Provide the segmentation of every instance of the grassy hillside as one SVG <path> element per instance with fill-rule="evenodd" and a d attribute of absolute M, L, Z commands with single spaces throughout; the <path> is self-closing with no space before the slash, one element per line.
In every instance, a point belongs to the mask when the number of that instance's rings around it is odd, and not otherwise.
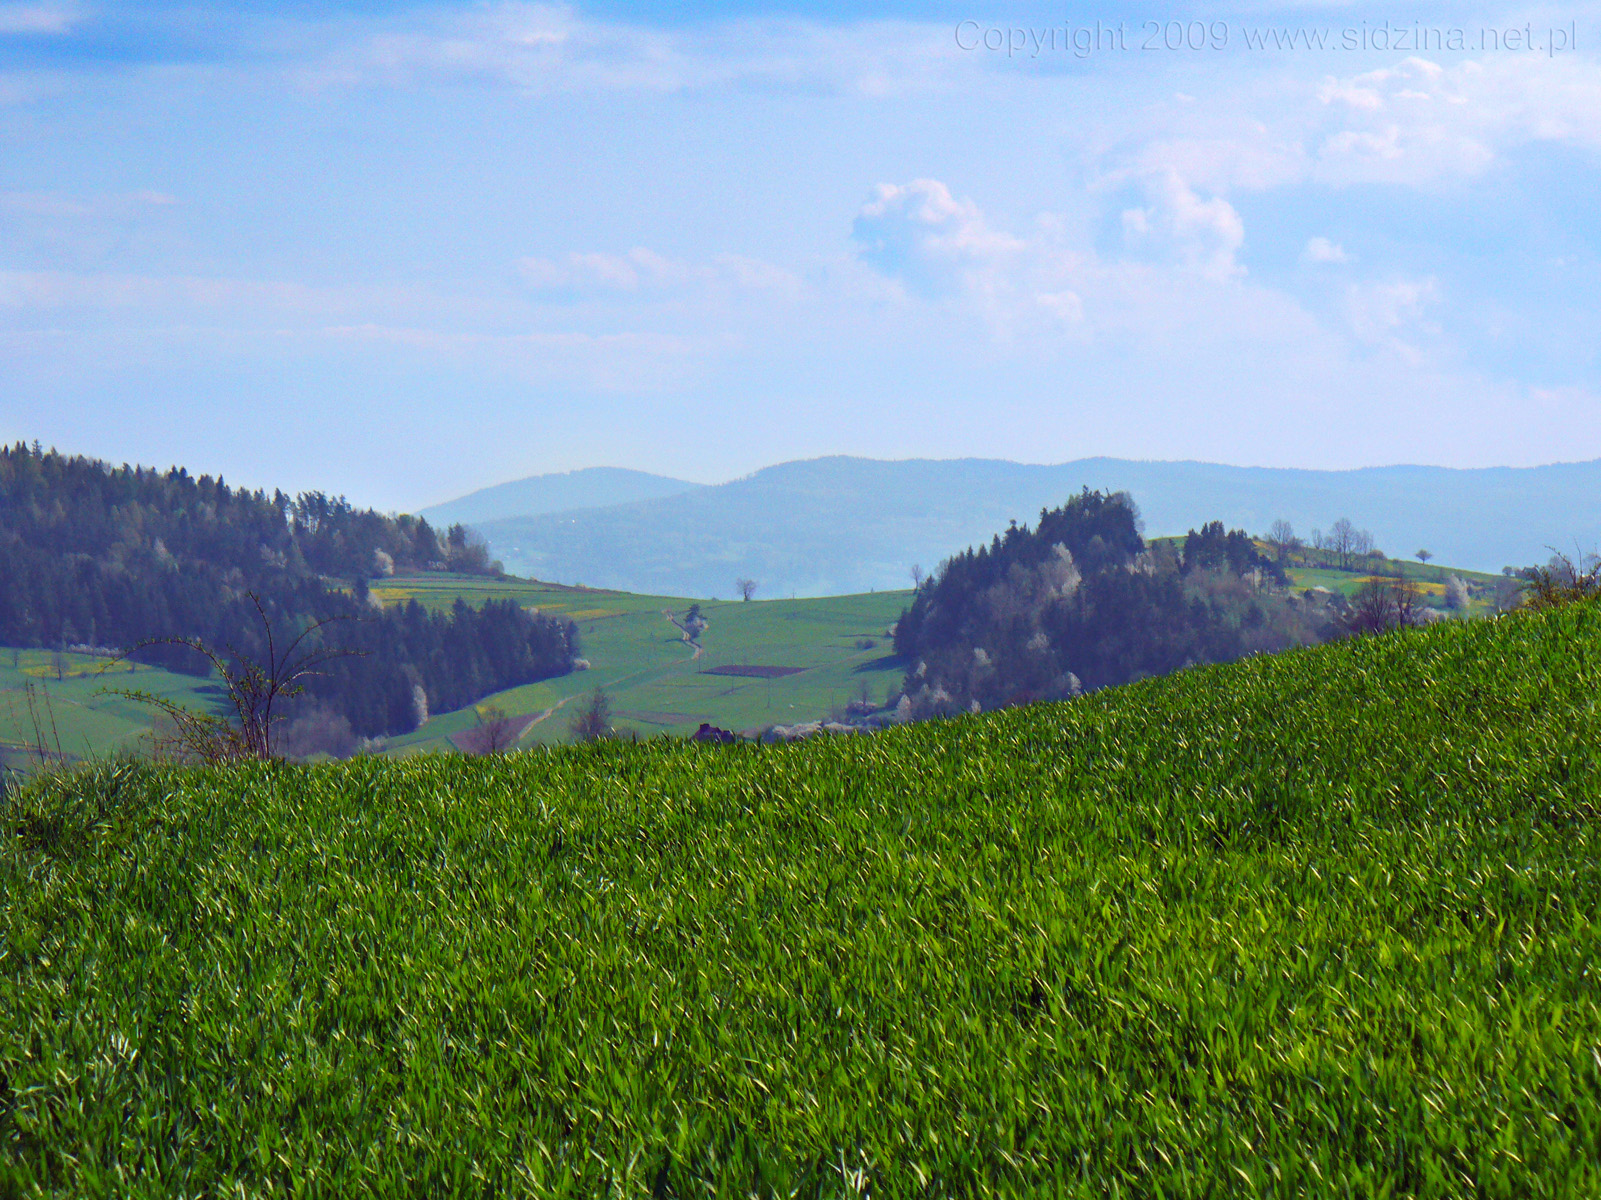
<path fill-rule="evenodd" d="M 148 751 L 152 712 L 148 706 L 108 694 L 110 689 L 143 691 L 167 697 L 192 708 L 209 711 L 224 698 L 217 684 L 143 664 L 115 663 L 100 655 L 62 653 L 59 679 L 54 654 L 48 650 L 0 648 L 0 754 L 10 767 L 30 772 L 38 766 L 37 746 L 43 745 L 49 762 L 78 762 L 132 750 Z"/>
<path fill-rule="evenodd" d="M 643 737 L 692 733 L 702 721 L 738 731 L 819 718 L 866 691 L 879 702 L 901 681 L 886 633 L 906 604 L 907 592 L 790 601 L 700 602 L 710 622 L 697 658 L 663 610 L 682 614 L 693 601 L 480 577 L 438 574 L 385 581 L 372 591 L 390 605 L 415 598 L 431 609 L 448 608 L 459 596 L 475 607 L 492 598 L 506 598 L 576 622 L 592 669 L 494 694 L 485 698 L 510 716 L 535 718 L 521 744 L 544 744 L 568 739 L 568 703 L 601 685 L 613 701 L 615 729 Z M 0 646 L 0 755 L 13 766 L 27 767 L 33 756 L 22 748 L 37 741 L 27 690 L 31 685 L 47 746 L 54 752 L 57 738 L 68 761 L 92 759 L 148 744 L 152 709 L 104 694 L 106 688 L 137 688 L 171 696 L 191 707 L 211 711 L 223 696 L 215 682 L 124 664 L 111 675 L 99 675 L 103 657 L 65 654 L 66 680 L 57 682 L 49 650 L 18 650 L 18 667 L 11 666 L 12 651 Z M 388 741 L 391 753 L 453 749 L 451 738 L 477 725 L 475 708 L 437 714 L 418 731 Z M 707 673 L 738 664 L 800 668 L 796 673 L 765 680 Z"/>
<path fill-rule="evenodd" d="M 122 767 L 34 788 L 4 810 L 0 863 L 0 1194 L 923 1195 L 1594 1195 L 1601 1190 L 1601 993 L 1598 982 L 1601 609 L 1579 608 L 1402 632 L 1182 673 L 1062 704 L 794 745 L 603 744 L 484 760 L 431 757 L 201 772 Z"/>
<path fill-rule="evenodd" d="M 388 604 L 415 599 L 432 608 L 447 607 L 459 596 L 471 604 L 504 597 L 577 622 L 589 670 L 496 694 L 487 699 L 512 716 L 532 714 L 537 718 L 523 740 L 547 743 L 567 739 L 569 713 L 561 707 L 600 685 L 612 700 L 616 729 L 644 736 L 690 734 L 703 722 L 738 731 L 822 717 L 866 690 L 879 703 L 901 683 L 887 633 L 909 600 L 906 591 L 798 600 L 700 601 L 709 626 L 699 639 L 699 655 L 664 613 L 671 610 L 681 618 L 693 600 L 554 586 L 530 581 L 440 577 L 391 580 L 373 591 Z M 438 715 L 415 733 L 388 743 L 394 752 L 448 748 L 450 738 L 477 723 L 473 710 Z M 794 668 L 795 673 L 769 679 L 716 674 L 721 669 L 743 666 Z"/>

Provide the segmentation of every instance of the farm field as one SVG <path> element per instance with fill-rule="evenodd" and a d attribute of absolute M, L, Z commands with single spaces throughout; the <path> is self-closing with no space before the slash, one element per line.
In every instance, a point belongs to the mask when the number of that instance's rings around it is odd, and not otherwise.
<path fill-rule="evenodd" d="M 1443 596 L 1446 582 L 1452 575 L 1461 578 L 1475 594 L 1472 612 L 1488 611 L 1493 607 L 1480 592 L 1485 588 L 1491 596 L 1497 587 L 1507 586 L 1505 577 L 1405 561 L 1385 560 L 1375 570 L 1347 571 L 1315 566 L 1291 566 L 1286 571 L 1296 588 L 1321 586 L 1351 597 L 1368 579 L 1376 577 L 1392 578 L 1400 574 L 1415 582 L 1426 601 L 1438 605 Z"/>
<path fill-rule="evenodd" d="M 125 764 L 33 786 L 0 810 L 0 1009 L 13 1016 L 0 1048 L 0 1194 L 98 1196 L 197 1194 L 1115 1195 L 1586 1196 L 1601 1192 L 1601 930 L 1600 610 L 1593 604 L 1474 623 L 1453 622 L 1178 673 L 1062 703 L 781 746 L 599 743 L 479 759 L 448 757 L 191 770 Z"/>
<path fill-rule="evenodd" d="M 448 608 L 459 596 L 470 604 L 505 598 L 578 623 L 588 670 L 499 693 L 484 700 L 511 716 L 536 715 L 522 743 L 550 743 L 568 739 L 569 706 L 600 686 L 611 700 L 615 729 L 643 737 L 692 733 L 703 721 L 740 732 L 819 718 L 864 693 L 881 703 L 902 679 L 887 633 L 909 600 L 908 591 L 796 600 L 698 601 L 709 626 L 701 636 L 699 657 L 664 612 L 682 617 L 693 600 L 548 585 L 532 581 L 496 580 L 457 576 L 388 580 L 372 588 L 384 603 L 419 602 L 431 608 Z M 389 740 L 393 754 L 448 748 L 449 739 L 478 723 L 474 709 L 436 715 L 413 734 Z M 771 677 L 715 673 L 740 667 L 790 668 L 795 673 L 764 672 Z"/>
<path fill-rule="evenodd" d="M 1413 560 L 1379 559 L 1363 571 L 1342 570 L 1320 564 L 1318 551 L 1292 552 L 1286 563 L 1286 573 L 1295 589 L 1323 587 L 1351 598 L 1369 578 L 1403 576 L 1417 583 L 1425 603 L 1440 607 L 1447 579 L 1453 576 L 1461 578 L 1473 593 L 1467 615 L 1482 615 L 1495 611 L 1493 599 L 1496 589 L 1509 586 L 1504 576 L 1466 570 L 1433 562 L 1426 564 Z M 1184 536 L 1164 536 L 1148 539 L 1150 546 L 1165 545 L 1182 554 L 1185 540 Z M 1264 539 L 1256 537 L 1253 541 L 1258 552 L 1271 557 L 1274 547 Z"/>
<path fill-rule="evenodd" d="M 698 658 L 663 612 L 682 616 L 693 600 L 551 585 L 536 581 L 442 574 L 389 579 L 373 583 L 372 592 L 387 605 L 415 599 L 433 610 L 505 598 L 578 623 L 589 670 L 492 694 L 471 708 L 437 714 L 413 733 L 389 739 L 385 753 L 407 755 L 426 750 L 453 751 L 491 705 L 526 727 L 519 744 L 538 745 L 567 741 L 571 709 L 598 686 L 607 691 L 617 731 L 642 737 L 690 734 L 703 722 L 740 732 L 817 719 L 864 695 L 880 703 L 898 687 L 903 666 L 893 658 L 889 631 L 911 597 L 908 591 L 809 599 L 698 602 L 709 622 Z M 182 698 L 192 707 L 212 708 L 223 698 L 214 684 L 140 665 L 136 678 L 121 667 L 113 678 L 98 677 L 104 658 L 65 654 L 66 680 L 57 682 L 49 650 L 21 650 L 14 668 L 9 650 L 0 647 L 0 754 L 25 767 L 28 756 L 18 748 L 35 740 L 26 689 L 33 687 L 39 712 L 52 714 L 56 723 L 47 740 L 73 762 L 148 744 L 151 710 L 102 693 L 106 687 L 136 687 Z M 1436 604 L 1449 574 L 1491 588 L 1500 578 L 1407 562 L 1402 565 Z M 1295 587 L 1323 586 L 1351 595 L 1366 575 L 1298 566 L 1289 572 Z M 1474 598 L 1470 616 L 1492 611 L 1487 595 Z M 738 673 L 740 667 L 785 669 Z"/>
<path fill-rule="evenodd" d="M 174 699 L 197 710 L 213 710 L 224 698 L 216 684 L 147 665 L 125 662 L 113 665 L 107 657 L 63 652 L 59 680 L 55 654 L 49 650 L 0 648 L 0 753 L 9 767 L 28 772 L 38 765 L 37 747 L 42 741 L 49 762 L 74 763 L 127 751 L 148 751 L 152 714 L 150 707 L 106 693 L 111 689 L 144 691 Z"/>
<path fill-rule="evenodd" d="M 700 602 L 710 625 L 700 639 L 703 649 L 697 660 L 663 610 L 682 615 L 694 600 L 568 588 L 528 581 L 437 575 L 380 582 L 372 590 L 388 604 L 415 598 L 429 608 L 448 608 L 459 596 L 471 605 L 505 597 L 577 621 L 591 669 L 493 694 L 480 703 L 495 705 L 509 716 L 534 718 L 521 743 L 544 744 L 569 739 L 566 705 L 601 685 L 612 700 L 615 729 L 643 737 L 692 733 L 703 720 L 738 731 L 818 718 L 860 694 L 863 686 L 880 701 L 901 679 L 886 631 L 901 614 L 907 592 L 790 601 Z M 57 738 L 66 761 L 75 762 L 148 746 L 153 710 L 103 692 L 109 688 L 135 688 L 177 698 L 190 707 L 213 711 L 224 698 L 216 683 L 127 662 L 103 676 L 104 657 L 64 653 L 64 681 L 57 681 L 52 651 L 31 649 L 0 649 L 0 753 L 10 765 L 26 771 L 37 756 L 23 748 L 36 743 L 29 689 L 53 758 Z M 389 754 L 455 749 L 453 739 L 478 725 L 475 708 L 435 715 L 416 732 L 389 740 Z M 796 673 L 770 679 L 704 673 L 737 665 L 792 667 Z"/>

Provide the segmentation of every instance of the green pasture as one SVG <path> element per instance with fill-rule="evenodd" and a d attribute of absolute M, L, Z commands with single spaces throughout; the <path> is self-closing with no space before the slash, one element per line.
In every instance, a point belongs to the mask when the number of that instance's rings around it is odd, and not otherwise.
<path fill-rule="evenodd" d="M 416 600 L 432 610 L 448 609 L 458 598 L 475 607 L 490 599 L 512 599 L 529 608 L 576 621 L 590 669 L 497 693 L 467 709 L 436 714 L 417 731 L 388 740 L 389 754 L 451 749 L 450 737 L 475 725 L 484 706 L 493 705 L 509 716 L 535 715 L 522 744 L 550 744 L 567 740 L 571 712 L 598 685 L 608 694 L 618 731 L 643 737 L 690 734 L 703 722 L 740 732 L 822 718 L 863 696 L 881 703 L 899 686 L 903 665 L 893 659 L 889 631 L 911 598 L 907 591 L 795 600 L 699 601 L 709 626 L 700 638 L 699 658 L 663 612 L 682 618 L 692 598 L 646 596 L 520 580 L 451 575 L 431 575 L 378 580 L 371 589 L 386 604 Z M 50 651 L 21 650 L 18 667 L 11 666 L 11 651 L 0 647 L 0 751 L 15 763 L 21 756 L 18 747 L 35 742 L 25 689 L 35 686 L 36 708 L 53 712 L 57 724 L 45 739 L 73 761 L 147 744 L 151 711 L 101 693 L 105 687 L 138 687 L 183 698 L 185 703 L 205 708 L 220 699 L 214 684 L 141 666 L 136 677 L 122 665 L 111 678 L 98 676 L 104 660 L 66 654 L 67 680 L 57 683 Z M 1429 602 L 1439 604 L 1444 579 L 1455 573 L 1476 586 L 1494 587 L 1500 577 L 1413 563 L 1385 564 L 1425 583 Z M 1289 573 L 1296 588 L 1322 586 L 1351 595 L 1366 575 L 1314 567 L 1293 567 Z M 712 668 L 738 665 L 802 668 L 799 673 L 771 679 L 710 675 Z M 1488 592 L 1473 601 L 1471 615 L 1492 609 Z"/>
<path fill-rule="evenodd" d="M 646 596 L 512 580 L 487 580 L 468 577 L 425 577 L 383 581 L 372 589 L 386 604 L 415 600 L 433 609 L 448 608 L 458 596 L 470 604 L 504 598 L 577 622 L 589 670 L 486 697 L 508 715 L 545 714 L 527 733 L 523 742 L 548 743 L 567 739 L 571 710 L 598 685 L 608 694 L 618 730 L 644 737 L 692 733 L 703 721 L 738 732 L 816 719 L 864 694 L 882 703 L 902 678 L 888 632 L 910 599 L 909 591 L 795 600 L 698 601 L 709 625 L 699 639 L 699 657 L 664 612 L 683 618 L 693 599 Z M 447 747 L 449 736 L 476 723 L 473 709 L 437 715 L 415 733 L 389 740 L 389 749 L 400 754 Z M 721 666 L 764 666 L 802 668 L 799 673 L 769 680 L 707 673 Z"/>
<path fill-rule="evenodd" d="M 205 681 L 147 665 L 113 661 L 105 657 L 31 649 L 16 650 L 0 647 L 0 751 L 9 767 L 30 772 L 38 768 L 42 748 L 46 762 L 79 762 L 127 751 L 148 751 L 153 711 L 149 706 L 108 694 L 111 690 L 137 690 L 171 698 L 189 707 L 209 712 L 224 698 L 217 687 Z"/>

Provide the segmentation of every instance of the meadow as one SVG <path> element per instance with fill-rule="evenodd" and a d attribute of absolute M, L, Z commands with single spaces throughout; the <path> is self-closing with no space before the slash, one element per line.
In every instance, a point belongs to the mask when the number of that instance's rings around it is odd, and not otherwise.
<path fill-rule="evenodd" d="M 568 705 L 601 686 L 612 702 L 614 729 L 628 736 L 692 734 L 703 721 L 740 732 L 823 717 L 865 694 L 881 703 L 902 678 L 887 635 L 910 593 L 892 592 L 804 600 L 698 601 L 709 622 L 698 657 L 663 612 L 684 616 L 692 599 L 633 595 L 527 581 L 441 574 L 377 582 L 371 590 L 387 605 L 415 599 L 431 609 L 448 609 L 459 596 L 474 607 L 489 599 L 509 599 L 577 622 L 590 669 L 492 694 L 470 708 L 435 714 L 415 732 L 388 740 L 386 752 L 400 755 L 457 748 L 452 739 L 476 727 L 491 705 L 508 717 L 532 719 L 521 744 L 538 745 L 570 740 Z M 41 738 L 49 761 L 76 763 L 149 748 L 154 709 L 108 693 L 112 690 L 145 690 L 202 711 L 222 712 L 225 698 L 218 683 L 89 654 L 63 653 L 60 681 L 51 650 L 0 648 L 0 759 L 21 772 L 37 768 Z M 705 673 L 738 665 L 790 667 L 796 672 L 772 680 Z"/>
<path fill-rule="evenodd" d="M 451 737 L 473 726 L 489 703 L 511 716 L 534 714 L 536 719 L 522 740 L 525 745 L 567 741 L 570 710 L 563 709 L 598 687 L 607 692 L 617 732 L 638 737 L 692 734 L 702 722 L 737 731 L 756 731 L 769 726 L 818 719 L 864 695 L 881 704 L 900 685 L 903 667 L 893 656 L 889 631 L 911 597 L 907 591 L 820 598 L 729 601 L 649 596 L 524 581 L 426 575 L 374 585 L 373 592 L 387 604 L 415 600 L 431 608 L 448 608 L 458 596 L 470 604 L 505 598 L 578 623 L 588 670 L 495 694 L 472 709 L 437 715 L 414 733 L 389 740 L 392 753 L 448 748 Z M 695 652 L 665 613 L 681 617 L 696 602 L 709 623 Z M 795 667 L 795 673 L 774 678 L 744 677 L 713 673 L 736 666 Z"/>
<path fill-rule="evenodd" d="M 0 760 L 17 771 L 32 773 L 42 764 L 61 766 L 130 752 L 149 753 L 153 712 L 149 706 L 112 693 L 119 691 L 140 691 L 172 699 L 188 707 L 210 711 L 226 701 L 218 683 L 100 655 L 32 649 L 0 649 Z"/>
<path fill-rule="evenodd" d="M 1077 1196 L 1589 1196 L 1601 1194 L 1601 992 L 1598 981 L 1601 608 L 1583 606 L 1421 628 L 1188 671 L 1051 705 L 786 745 L 605 742 L 477 759 L 442 756 L 194 770 L 126 763 L 38 781 L 0 814 L 0 1195 Z"/>

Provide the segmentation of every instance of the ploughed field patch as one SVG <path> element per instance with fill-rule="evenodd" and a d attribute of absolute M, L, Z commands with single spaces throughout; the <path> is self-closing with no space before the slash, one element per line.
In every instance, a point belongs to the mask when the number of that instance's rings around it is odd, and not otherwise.
<path fill-rule="evenodd" d="M 784 677 L 801 673 L 809 668 L 801 667 L 790 667 L 763 665 L 732 664 L 703 669 L 700 674 L 770 679 Z"/>
<path fill-rule="evenodd" d="M 496 749 L 504 749 L 515 744 L 537 719 L 537 714 L 530 713 L 501 718 L 490 726 L 481 725 L 472 727 L 452 735 L 449 740 L 463 753 L 471 755 L 484 754 Z"/>

